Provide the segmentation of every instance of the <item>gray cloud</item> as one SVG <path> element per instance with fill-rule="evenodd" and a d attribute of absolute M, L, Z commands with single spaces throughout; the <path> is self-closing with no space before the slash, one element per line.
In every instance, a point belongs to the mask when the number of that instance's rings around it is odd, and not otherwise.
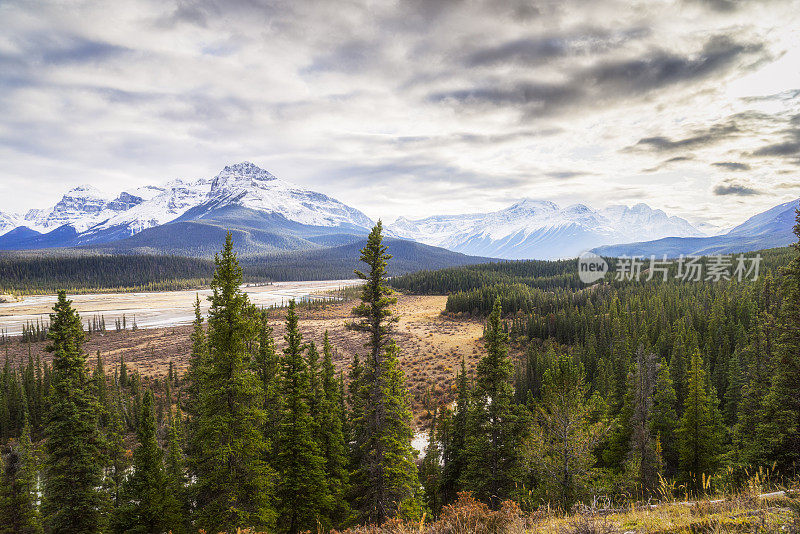
<path fill-rule="evenodd" d="M 464 60 L 465 65 L 469 67 L 504 64 L 533 65 L 540 65 L 551 59 L 574 55 L 589 55 L 607 51 L 621 47 L 629 41 L 645 37 L 648 33 L 647 28 L 637 28 L 620 32 L 611 32 L 603 29 L 589 28 L 568 35 L 554 34 L 536 37 L 527 37 L 505 42 L 496 46 L 491 46 L 471 52 Z"/>
<path fill-rule="evenodd" d="M 794 156 L 800 154 L 800 141 L 787 141 L 783 142 L 777 143 L 764 146 L 752 152 L 754 156 Z"/>
<path fill-rule="evenodd" d="M 722 183 L 716 185 L 713 189 L 713 194 L 720 196 L 734 195 L 737 196 L 750 196 L 761 195 L 761 192 L 751 187 L 745 185 L 734 183 Z"/>
<path fill-rule="evenodd" d="M 751 169 L 750 165 L 744 163 L 736 162 L 715 162 L 711 164 L 716 167 L 728 170 L 735 171 L 746 171 Z"/>
<path fill-rule="evenodd" d="M 706 146 L 720 142 L 740 132 L 739 126 L 735 123 L 731 122 L 726 124 L 717 124 L 705 129 L 693 131 L 688 137 L 677 139 L 672 139 L 662 136 L 658 136 L 643 138 L 638 141 L 635 146 L 628 149 L 639 148 L 644 148 L 662 152 L 682 150 L 688 150 Z"/>
<path fill-rule="evenodd" d="M 521 107 L 527 115 L 548 115 L 579 104 L 606 102 L 624 103 L 628 97 L 640 96 L 681 83 L 694 83 L 728 71 L 744 60 L 751 66 L 764 58 L 763 45 L 759 43 L 740 43 L 727 36 L 717 35 L 707 40 L 699 53 L 683 55 L 658 50 L 634 59 L 601 60 L 589 67 L 577 69 L 566 82 L 554 83 L 498 80 L 491 85 L 483 84 L 473 88 L 434 92 L 427 97 L 429 101 L 437 103 L 455 103 L 469 107 L 492 106 L 510 106 Z M 517 42 L 500 49 L 488 50 L 472 56 L 472 62 L 490 62 L 502 57 L 520 57 L 520 49 L 529 46 L 543 54 L 557 54 L 559 49 L 558 44 L 549 44 L 544 43 Z"/>

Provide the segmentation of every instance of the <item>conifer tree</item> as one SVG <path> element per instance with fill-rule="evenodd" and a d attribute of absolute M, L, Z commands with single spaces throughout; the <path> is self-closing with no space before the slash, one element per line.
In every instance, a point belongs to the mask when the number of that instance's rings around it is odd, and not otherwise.
<path fill-rule="evenodd" d="M 556 503 L 567 509 L 585 494 L 595 461 L 592 452 L 603 430 L 603 423 L 592 424 L 590 420 L 591 407 L 587 401 L 587 392 L 582 369 L 569 356 L 561 355 L 551 368 L 547 369 L 543 381 L 541 402 L 538 406 L 537 424 L 527 441 L 527 457 L 547 501 Z"/>
<path fill-rule="evenodd" d="M 265 418 L 263 408 L 263 391 L 257 377 L 251 371 L 249 348 L 255 343 L 255 311 L 241 289 L 242 271 L 233 249 L 232 236 L 228 233 L 222 253 L 215 256 L 216 270 L 213 277 L 205 355 L 201 351 L 196 374 L 191 378 L 197 385 L 197 406 L 190 429 L 189 468 L 195 479 L 193 495 L 196 505 L 196 527 L 215 532 L 240 528 L 268 528 L 274 523 L 274 512 L 270 505 L 274 480 L 273 473 L 265 461 L 268 445 L 262 433 Z"/>
<path fill-rule="evenodd" d="M 710 385 L 704 367 L 703 361 L 698 351 L 695 351 L 691 358 L 687 374 L 687 380 L 685 406 L 677 431 L 680 466 L 684 480 L 695 490 L 701 490 L 703 476 L 707 477 L 713 474 L 718 465 L 722 438 L 721 415 L 718 409 L 716 395 Z"/>
<path fill-rule="evenodd" d="M 508 334 L 504 331 L 501 316 L 501 305 L 498 297 L 489 317 L 484 338 L 486 353 L 477 365 L 471 410 L 468 416 L 468 429 L 466 441 L 466 467 L 462 477 L 462 483 L 465 488 L 474 492 L 477 497 L 496 508 L 504 500 L 512 497 L 515 489 L 522 479 L 521 464 L 517 453 L 523 437 L 525 422 L 520 407 L 515 406 L 513 389 L 511 383 L 512 366 L 508 358 Z"/>
<path fill-rule="evenodd" d="M 106 477 L 104 487 L 109 497 L 111 507 L 116 509 L 121 503 L 121 491 L 126 472 L 130 465 L 129 452 L 125 445 L 125 436 L 126 432 L 121 405 L 121 399 L 116 399 L 111 409 L 108 428 L 105 437 Z M 115 393 L 117 397 L 121 394 L 118 388 Z"/>
<path fill-rule="evenodd" d="M 726 389 L 724 397 L 724 419 L 727 426 L 733 427 L 737 422 L 740 404 L 742 398 L 743 380 L 742 372 L 739 355 L 735 353 L 728 362 L 728 376 Z"/>
<path fill-rule="evenodd" d="M 316 528 L 320 524 L 324 527 L 329 527 L 327 513 L 332 506 L 325 478 L 325 461 L 316 438 L 314 420 L 309 409 L 311 392 L 308 364 L 303 354 L 306 348 L 302 342 L 302 336 L 298 329 L 298 320 L 295 310 L 295 300 L 290 300 L 287 315 L 287 322 L 285 338 L 287 345 L 284 351 L 282 392 L 284 407 L 281 420 L 276 462 L 278 474 L 277 496 L 278 500 L 279 524 L 283 530 L 291 534 Z"/>
<path fill-rule="evenodd" d="M 115 520 L 115 531 L 130 534 L 164 532 L 176 532 L 181 527 L 182 519 L 179 504 L 171 490 L 164 467 L 163 454 L 158 444 L 156 434 L 157 430 L 153 404 L 154 400 L 152 392 L 149 388 L 143 395 L 142 410 L 137 436 L 138 445 L 133 454 L 133 469 L 131 475 L 124 482 L 122 492 L 122 505 L 118 508 Z"/>
<path fill-rule="evenodd" d="M 37 534 L 42 532 L 42 528 L 39 514 L 36 504 L 36 460 L 30 436 L 30 424 L 25 424 L 20 440 L 11 440 L 3 449 L 0 461 L 0 534 Z"/>
<path fill-rule="evenodd" d="M 427 509 L 434 517 L 438 516 L 440 510 L 442 506 L 441 489 L 441 476 L 442 472 L 441 465 L 441 450 L 439 442 L 437 411 L 434 410 L 429 431 L 428 442 L 424 457 L 420 466 L 420 478 L 424 491 L 424 504 Z"/>
<path fill-rule="evenodd" d="M 189 513 L 189 505 L 187 495 L 187 486 L 185 460 L 183 456 L 182 445 L 183 430 L 182 425 L 182 417 L 179 405 L 175 414 L 171 417 L 167 437 L 167 449 L 165 461 L 165 468 L 168 490 L 173 495 L 177 505 L 176 508 L 178 512 L 175 516 L 180 520 L 173 527 L 173 534 L 177 534 L 189 529 L 183 528 L 188 525 Z"/>
<path fill-rule="evenodd" d="M 258 350 L 253 359 L 253 368 L 262 385 L 264 393 L 264 402 L 265 418 L 264 433 L 265 437 L 271 440 L 271 445 L 275 444 L 275 438 L 278 434 L 282 410 L 281 379 L 281 368 L 280 359 L 275 348 L 273 331 L 268 322 L 268 313 L 265 309 L 260 314 L 258 341 Z"/>
<path fill-rule="evenodd" d="M 99 489 L 101 485 L 101 440 L 97 420 L 97 404 L 92 394 L 92 386 L 88 376 L 83 348 L 84 334 L 80 318 L 62 290 L 51 314 L 48 337 L 52 340 L 47 349 L 54 353 L 49 415 L 45 433 L 45 468 L 43 500 L 44 527 L 49 533 L 100 532 L 102 528 L 103 495 Z"/>
<path fill-rule="evenodd" d="M 93 377 L 94 382 L 95 394 L 98 406 L 98 420 L 101 430 L 106 430 L 110 422 L 110 398 L 108 390 L 108 385 L 102 358 L 98 349 L 96 356 L 96 365 Z"/>
<path fill-rule="evenodd" d="M 353 309 L 353 314 L 361 319 L 350 326 L 369 335 L 366 345 L 370 352 L 363 368 L 363 374 L 351 395 L 361 397 L 355 402 L 353 425 L 356 467 L 352 479 L 357 511 L 363 521 L 376 523 L 400 515 L 413 515 L 418 509 L 418 497 L 419 485 L 412 440 L 411 415 L 404 375 L 397 365 L 398 349 L 389 336 L 391 323 L 395 321 L 390 308 L 396 301 L 387 283 L 386 267 L 391 256 L 382 242 L 382 225 L 380 220 L 372 230 L 360 258 L 369 268 L 369 272 L 356 271 L 356 275 L 364 281 L 361 296 L 361 304 Z"/>
<path fill-rule="evenodd" d="M 194 312 L 193 331 L 191 335 L 192 346 L 190 356 L 189 366 L 185 374 L 185 379 L 186 385 L 183 392 L 186 399 L 186 410 L 190 415 L 194 415 L 199 407 L 199 389 L 202 383 L 205 366 L 207 365 L 208 349 L 205 330 L 203 325 L 204 319 L 201 312 L 199 295 L 196 295 L 194 306 Z"/>
<path fill-rule="evenodd" d="M 795 253 L 790 263 L 782 270 L 782 302 L 778 316 L 778 327 L 779 335 L 776 359 L 768 393 L 764 399 L 764 412 L 758 434 L 767 461 L 775 462 L 780 471 L 786 473 L 796 472 L 800 464 L 800 206 L 796 211 L 796 223 L 793 230 L 799 241 L 791 246 Z"/>
<path fill-rule="evenodd" d="M 652 413 L 654 401 L 653 396 L 656 385 L 658 366 L 657 356 L 641 348 L 637 351 L 635 367 L 629 378 L 629 393 L 626 402 L 630 402 L 630 418 L 627 422 L 630 434 L 628 457 L 627 477 L 635 481 L 645 496 L 655 489 L 662 466 L 662 459 L 659 454 L 656 438 L 651 434 Z"/>
<path fill-rule="evenodd" d="M 326 329 L 323 340 L 323 359 L 321 371 L 322 395 L 320 410 L 320 440 L 322 452 L 325 459 L 325 473 L 333 506 L 331 513 L 331 518 L 334 525 L 342 524 L 349 517 L 350 512 L 347 501 L 349 479 L 347 469 L 347 449 L 343 427 L 344 409 L 343 393 L 337 380 L 333 360 L 333 349 Z"/>
<path fill-rule="evenodd" d="M 677 397 L 666 361 L 662 358 L 659 366 L 653 398 L 651 421 L 651 431 L 661 448 L 665 473 L 669 476 L 673 476 L 677 473 L 678 463 L 677 449 L 675 443 L 675 430 L 678 422 L 677 409 Z"/>
<path fill-rule="evenodd" d="M 456 379 L 457 389 L 455 407 L 454 411 L 450 413 L 446 412 L 442 419 L 442 465 L 441 484 L 442 504 L 448 504 L 457 498 L 457 494 L 460 489 L 460 481 L 466 465 L 466 456 L 465 445 L 467 438 L 467 427 L 471 393 L 467 375 L 465 360 L 462 356 L 461 369 Z"/>

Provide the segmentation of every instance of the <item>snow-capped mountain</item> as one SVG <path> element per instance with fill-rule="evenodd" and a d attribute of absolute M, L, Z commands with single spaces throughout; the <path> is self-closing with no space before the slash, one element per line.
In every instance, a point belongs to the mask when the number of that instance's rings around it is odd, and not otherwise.
<path fill-rule="evenodd" d="M 16 215 L 0 212 L 0 236 L 10 231 L 19 226 L 19 221 Z"/>
<path fill-rule="evenodd" d="M 337 200 L 323 194 L 305 189 L 286 181 L 280 180 L 270 173 L 249 162 L 234 165 L 225 167 L 212 181 L 206 204 L 208 209 L 214 209 L 226 206 L 235 205 L 254 210 L 283 216 L 287 219 L 304 225 L 326 227 L 348 226 L 365 229 L 370 229 L 374 222 L 358 210 L 348 206 Z"/>
<path fill-rule="evenodd" d="M 108 241 L 110 237 L 121 238 L 132 236 L 146 229 L 165 224 L 181 216 L 188 210 L 201 204 L 206 201 L 210 187 L 211 180 L 201 179 L 189 183 L 179 179 L 170 182 L 164 187 L 149 186 L 136 190 L 132 195 L 147 195 L 146 199 L 132 204 L 128 209 L 114 215 L 94 225 L 80 237 L 80 243 L 88 243 L 100 241 Z"/>
<path fill-rule="evenodd" d="M 606 256 L 635 256 L 650 257 L 650 255 L 676 257 L 683 255 L 699 255 L 730 254 L 786 246 L 796 241 L 793 229 L 796 214 L 800 201 L 793 200 L 774 207 L 750 218 L 726 233 L 707 237 L 666 237 L 654 240 L 630 242 L 599 247 L 593 251 Z"/>
<path fill-rule="evenodd" d="M 117 197 L 109 198 L 95 188 L 89 185 L 81 185 L 70 190 L 62 196 L 61 200 L 48 209 L 32 209 L 27 212 L 20 224 L 40 233 L 46 233 L 66 225 L 72 227 L 76 232 L 81 233 L 128 210 L 150 199 L 163 189 L 155 187 L 147 186 L 128 191 L 121 192 Z"/>
<path fill-rule="evenodd" d="M 113 198 L 106 198 L 92 186 L 79 186 L 69 191 L 50 209 L 30 210 L 20 222 L 9 216 L 7 224 L 0 220 L 2 234 L 11 232 L 8 239 L 0 240 L 0 248 L 36 248 L 47 246 L 95 245 L 124 239 L 171 222 L 197 220 L 211 221 L 220 218 L 224 211 L 224 225 L 232 228 L 244 226 L 258 231 L 283 232 L 292 224 L 295 235 L 299 227 L 340 229 L 345 233 L 365 233 L 374 224 L 365 214 L 326 195 L 303 188 L 283 180 L 249 162 L 245 162 L 226 167 L 212 179 L 203 178 L 193 181 L 174 180 L 163 186 L 147 186 L 123 192 Z M 308 229 L 309 235 L 320 232 Z"/>
<path fill-rule="evenodd" d="M 632 236 L 647 236 L 652 239 L 668 236 L 699 236 L 703 234 L 684 219 L 669 216 L 661 210 L 651 208 L 643 203 L 631 207 L 616 205 L 598 211 L 580 203 L 561 208 L 554 202 L 525 199 L 505 209 L 491 213 L 435 216 L 419 220 L 411 220 L 401 217 L 387 228 L 394 235 L 468 254 L 514 259 L 544 259 L 574 257 L 586 250 L 602 245 L 630 241 Z"/>
<path fill-rule="evenodd" d="M 49 209 L 39 210 L 31 210 L 24 216 L 24 224 L 35 231 L 47 232 L 64 225 L 72 226 L 78 232 L 83 231 L 97 222 L 109 208 L 106 206 L 109 202 L 100 191 L 89 185 L 81 185 L 70 190 L 62 196 L 61 200 Z"/>

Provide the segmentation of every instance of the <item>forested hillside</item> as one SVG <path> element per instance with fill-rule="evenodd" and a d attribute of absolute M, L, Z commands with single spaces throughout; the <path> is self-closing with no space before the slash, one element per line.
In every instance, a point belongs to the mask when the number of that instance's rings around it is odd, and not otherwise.
<path fill-rule="evenodd" d="M 54 293 L 58 290 L 64 289 L 70 292 L 132 290 L 144 291 L 173 290 L 205 286 L 210 282 L 215 266 L 211 261 L 174 256 L 139 255 L 125 256 L 103 255 L 77 255 L 61 256 L 6 253 L 0 257 L 0 292 L 10 293 L 17 292 L 29 294 L 44 293 Z"/>

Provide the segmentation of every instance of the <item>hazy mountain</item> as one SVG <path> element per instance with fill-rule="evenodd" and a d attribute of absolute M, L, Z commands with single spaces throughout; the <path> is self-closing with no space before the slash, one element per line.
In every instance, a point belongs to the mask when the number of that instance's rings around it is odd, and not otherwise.
<path fill-rule="evenodd" d="M 387 228 L 393 235 L 468 254 L 513 259 L 544 259 L 574 257 L 586 250 L 605 244 L 626 242 L 641 236 L 656 238 L 668 236 L 698 236 L 703 234 L 684 219 L 669 216 L 661 210 L 651 208 L 643 203 L 631 207 L 616 205 L 598 211 L 580 203 L 562 208 L 553 202 L 525 199 L 503 210 L 489 213 L 434 216 L 419 220 L 411 220 L 401 217 Z"/>
<path fill-rule="evenodd" d="M 641 256 L 648 257 L 652 255 L 673 257 L 681 255 L 708 255 L 737 253 L 786 246 L 797 240 L 792 231 L 795 220 L 795 211 L 798 206 L 798 201 L 791 201 L 779 205 L 764 212 L 754 216 L 722 235 L 700 238 L 685 238 L 671 237 L 663 239 L 598 247 L 593 251 L 605 256 Z"/>

